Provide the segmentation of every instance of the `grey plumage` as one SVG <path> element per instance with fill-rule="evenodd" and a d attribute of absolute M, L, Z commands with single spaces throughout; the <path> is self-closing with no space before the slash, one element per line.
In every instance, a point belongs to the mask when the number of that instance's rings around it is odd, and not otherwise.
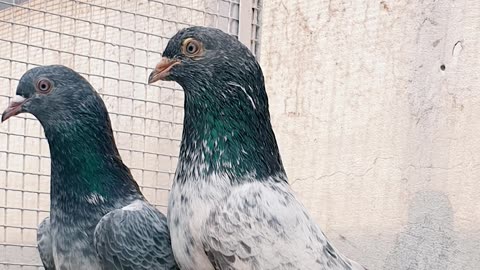
<path fill-rule="evenodd" d="M 360 265 L 349 260 L 332 247 L 328 240 L 311 219 L 302 205 L 296 200 L 287 184 L 276 184 L 262 183 L 257 185 L 251 184 L 241 190 L 236 190 L 220 202 L 218 207 L 215 207 L 207 218 L 203 243 L 207 255 L 212 254 L 214 269 L 220 269 L 353 269 L 363 269 Z"/>
<path fill-rule="evenodd" d="M 94 237 L 96 250 L 105 269 L 141 270 L 156 269 L 171 269 L 171 252 L 170 248 L 167 248 L 162 244 L 170 242 L 168 231 L 164 230 L 167 226 L 167 222 L 164 216 L 148 203 L 139 200 L 121 209 L 114 210 L 110 212 L 101 219 L 95 230 Z"/>
<path fill-rule="evenodd" d="M 88 265 L 85 269 L 92 266 L 92 269 L 155 270 L 164 270 L 177 269 L 173 260 L 170 247 L 165 244 L 170 242 L 168 230 L 165 230 L 167 223 L 166 218 L 155 207 L 144 201 L 138 200 L 120 209 L 113 210 L 101 218 L 94 230 L 93 246 L 89 248 L 95 251 L 98 258 L 98 266 Z M 38 248 L 42 262 L 46 270 L 55 270 L 55 264 L 54 264 L 50 223 L 50 218 L 46 217 L 39 226 L 37 237 Z M 84 262 L 84 258 L 79 257 L 79 263 Z M 74 269 L 73 266 L 66 269 Z M 73 241 L 67 238 L 66 241 Z"/>
<path fill-rule="evenodd" d="M 38 248 L 40 255 L 41 260 L 46 270 L 55 270 L 55 266 L 53 257 L 52 246 L 52 241 L 50 231 L 50 217 L 46 217 L 40 224 L 38 228 L 37 235 L 37 242 Z"/>
<path fill-rule="evenodd" d="M 166 218 L 161 212 L 147 202 L 130 172 L 121 159 L 114 139 L 109 117 L 105 105 L 99 95 L 85 79 L 74 71 L 63 66 L 45 66 L 31 69 L 24 74 L 18 84 L 16 95 L 12 102 L 2 115 L 2 122 L 14 115 L 24 112 L 31 113 L 41 122 L 50 147 L 51 163 L 51 195 L 50 216 L 40 224 L 38 232 L 38 247 L 43 264 L 47 269 L 78 270 L 126 270 L 130 269 L 149 270 L 178 269 L 172 253 Z"/>
<path fill-rule="evenodd" d="M 235 38 L 217 29 L 200 27 L 191 27 L 180 31 L 170 40 L 163 54 L 163 58 L 149 77 L 150 83 L 160 80 L 174 80 L 182 86 L 185 92 L 185 110 L 183 134 L 177 170 L 170 195 L 168 216 L 174 254 L 180 267 L 187 270 L 239 269 L 312 269 L 335 270 L 359 270 L 365 268 L 340 254 L 331 244 L 295 196 L 289 185 L 272 128 L 268 108 L 268 101 L 261 69 L 251 52 Z"/>

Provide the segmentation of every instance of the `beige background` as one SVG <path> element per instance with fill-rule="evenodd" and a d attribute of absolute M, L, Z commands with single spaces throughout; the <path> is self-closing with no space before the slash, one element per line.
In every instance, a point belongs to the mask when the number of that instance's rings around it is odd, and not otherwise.
<path fill-rule="evenodd" d="M 480 69 L 480 1 L 352 1 L 332 0 L 328 1 L 272 0 L 264 1 L 261 60 L 266 78 L 273 122 L 291 184 L 326 233 L 344 253 L 373 269 L 480 269 L 480 95 L 478 90 Z"/>
<path fill-rule="evenodd" d="M 273 125 L 292 186 L 328 236 L 343 253 L 372 269 L 478 269 L 480 262 L 480 183 L 480 132 L 480 97 L 476 90 L 479 80 L 480 2 L 444 0 L 418 1 L 269 0 L 263 2 L 260 56 L 266 79 Z M 183 115 L 183 94 L 174 83 L 164 84 L 160 87 L 145 85 L 146 78 L 168 40 L 178 29 L 190 24 L 215 25 L 234 32 L 236 28 L 235 20 L 214 16 L 210 13 L 228 14 L 230 2 L 201 0 L 163 1 L 132 0 L 49 1 L 31 0 L 19 7 L 0 10 L 0 106 L 5 106 L 15 90 L 18 78 L 29 68 L 41 64 L 65 64 L 83 73 L 101 93 L 108 107 L 121 153 L 149 200 L 164 211 L 176 162 Z M 49 213 L 49 152 L 41 129 L 34 117 L 23 115 L 0 125 L 0 269 L 35 269 L 39 262 L 35 244 L 36 225 Z"/>

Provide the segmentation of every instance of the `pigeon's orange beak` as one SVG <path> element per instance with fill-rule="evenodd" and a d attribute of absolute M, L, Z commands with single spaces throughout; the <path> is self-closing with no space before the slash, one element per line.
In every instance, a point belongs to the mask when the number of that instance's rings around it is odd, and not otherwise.
<path fill-rule="evenodd" d="M 8 107 L 7 108 L 3 113 L 2 115 L 1 122 L 3 122 L 10 118 L 11 117 L 16 115 L 22 112 L 22 106 L 25 102 L 27 99 L 19 95 L 16 95 L 12 100 Z"/>
<path fill-rule="evenodd" d="M 156 65 L 155 69 L 151 73 L 149 77 L 148 82 L 150 84 L 160 80 L 165 80 L 165 79 L 170 73 L 171 68 L 176 65 L 181 63 L 180 62 L 179 60 L 175 60 L 164 57 L 163 57 L 161 61 Z"/>

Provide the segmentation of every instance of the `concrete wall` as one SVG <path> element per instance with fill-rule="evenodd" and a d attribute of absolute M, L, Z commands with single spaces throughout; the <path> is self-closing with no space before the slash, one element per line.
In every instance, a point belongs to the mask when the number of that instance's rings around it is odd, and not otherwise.
<path fill-rule="evenodd" d="M 369 1 L 317 0 L 272 0 L 264 1 L 261 60 L 266 78 L 274 127 L 292 187 L 329 237 L 342 252 L 372 269 L 480 269 L 480 95 L 477 89 L 480 84 L 480 2 L 475 0 L 458 1 L 448 0 L 411 1 L 401 0 Z"/>

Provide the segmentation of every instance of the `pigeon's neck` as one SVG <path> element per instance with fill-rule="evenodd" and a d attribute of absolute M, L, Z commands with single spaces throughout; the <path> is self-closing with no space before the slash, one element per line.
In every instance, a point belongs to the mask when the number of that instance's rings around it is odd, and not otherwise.
<path fill-rule="evenodd" d="M 260 181 L 270 179 L 274 176 L 285 175 L 276 140 L 270 121 L 267 97 L 263 85 L 258 89 L 231 83 L 222 87 L 229 87 L 239 95 L 234 98 L 222 100 L 214 96 L 192 95 L 190 89 L 186 89 L 184 127 L 177 173 L 177 180 L 186 181 L 214 174 L 227 176 L 233 184 L 245 181 Z M 260 98 L 252 99 L 253 94 L 248 94 L 241 89 L 248 89 L 247 92 L 256 91 L 261 93 Z M 287 177 L 277 177 L 274 179 L 283 179 Z"/>
<path fill-rule="evenodd" d="M 93 116 L 87 121 L 73 120 L 69 121 L 57 122 L 53 125 L 44 125 L 45 133 L 49 143 L 51 159 L 51 192 L 52 198 L 63 198 L 67 200 L 80 199 L 94 195 L 107 200 L 140 194 L 137 184 L 134 180 L 128 168 L 123 164 L 115 144 L 108 115 L 97 119 Z"/>

